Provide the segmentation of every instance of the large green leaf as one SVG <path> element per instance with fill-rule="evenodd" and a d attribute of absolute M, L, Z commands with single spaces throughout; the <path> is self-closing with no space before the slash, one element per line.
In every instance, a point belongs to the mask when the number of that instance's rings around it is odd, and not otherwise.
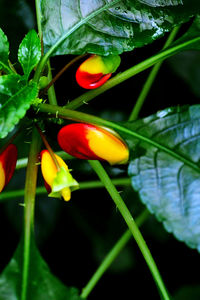
<path fill-rule="evenodd" d="M 8 75 L 0 76 L 0 138 L 4 138 L 14 127 L 18 123 L 21 118 L 23 118 L 26 112 L 29 108 L 31 103 L 37 96 L 38 91 L 37 86 L 34 82 L 27 84 L 22 80 L 21 76 L 12 74 L 14 75 Z"/>
<path fill-rule="evenodd" d="M 200 13 L 200 2 L 196 0 L 123 0 L 76 0 L 72 1 L 68 0 L 41 0 L 42 27 L 43 33 L 45 51 L 47 51 L 61 39 L 62 43 L 54 50 L 54 55 L 65 54 L 81 54 L 86 52 L 100 54 L 100 55 L 119 54 L 125 51 L 130 51 L 136 47 L 140 47 L 149 43 L 161 36 L 167 31 L 171 30 L 173 26 L 185 22 L 192 16 Z"/>
<path fill-rule="evenodd" d="M 2 69 L 6 71 L 9 71 L 10 73 L 9 63 L 8 65 L 9 48 L 9 43 L 7 38 L 3 31 L 0 28 L 0 70 Z"/>
<path fill-rule="evenodd" d="M 187 245 L 200 251 L 200 105 L 180 108 L 170 108 L 144 119 L 125 124 L 132 132 L 136 132 L 139 136 L 144 137 L 143 141 L 129 136 L 128 141 L 133 152 L 133 156 L 129 166 L 129 174 L 131 178 L 133 188 L 138 191 L 141 199 L 151 212 L 155 214 L 159 221 L 162 221 L 166 230 L 173 233 L 177 239 L 184 241 Z"/>
<path fill-rule="evenodd" d="M 32 300 L 79 300 L 81 299 L 78 294 L 78 290 L 76 288 L 64 286 L 51 272 L 48 266 L 41 256 L 33 241 L 30 254 L 29 276 L 27 294 L 27 299 Z M 23 246 L 21 242 L 14 255 L 9 263 L 0 276 L 0 300 L 19 300 L 21 296 L 22 276 Z"/>
<path fill-rule="evenodd" d="M 18 54 L 18 59 L 23 69 L 25 77 L 28 78 L 30 74 L 30 73 L 33 69 L 38 63 L 40 59 L 41 55 L 41 45 L 40 40 L 35 30 L 31 30 L 25 37 L 22 41 L 19 47 Z"/>

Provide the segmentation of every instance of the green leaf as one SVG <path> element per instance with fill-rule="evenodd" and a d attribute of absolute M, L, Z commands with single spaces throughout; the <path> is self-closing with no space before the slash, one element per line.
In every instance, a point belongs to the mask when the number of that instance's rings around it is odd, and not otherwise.
<path fill-rule="evenodd" d="M 18 54 L 18 59 L 23 69 L 24 73 L 27 79 L 33 69 L 38 63 L 41 57 L 41 45 L 40 40 L 35 30 L 31 30 L 25 37 L 22 41 L 19 47 Z"/>
<path fill-rule="evenodd" d="M 163 222 L 165 228 L 168 232 L 172 232 L 178 240 L 184 241 L 187 245 L 200 251 L 200 208 L 199 204 L 200 186 L 200 105 L 195 105 L 190 107 L 176 108 L 169 108 L 147 118 L 126 124 L 130 130 L 145 138 L 144 140 L 129 137 L 127 141 L 133 151 L 133 155 L 129 167 L 129 174 L 131 178 L 133 188 L 138 192 L 143 203 L 147 206 L 151 213 L 155 214 L 158 220 Z"/>
<path fill-rule="evenodd" d="M 37 96 L 38 91 L 37 86 L 34 82 L 27 84 L 23 81 L 21 76 L 12 74 L 14 75 L 8 75 L 0 76 L 0 138 L 4 138 L 24 116 L 26 112 L 29 108 L 31 103 Z"/>
<path fill-rule="evenodd" d="M 9 63 L 8 64 L 9 48 L 9 43 L 7 38 L 3 31 L 0 28 L 0 70 L 2 70 L 10 72 Z"/>
<path fill-rule="evenodd" d="M 64 286 L 51 272 L 48 266 L 41 256 L 33 241 L 30 254 L 29 279 L 28 284 L 27 299 L 32 300 L 79 300 L 81 299 L 78 294 L 78 290 L 76 288 Z M 21 241 L 14 255 L 9 263 L 0 276 L 0 300 L 16 300 L 20 299 L 21 294 L 22 276 L 22 266 L 23 244 Z"/>
<path fill-rule="evenodd" d="M 153 0 L 108 0 L 90 0 L 86 1 L 74 0 L 76 1 L 65 0 L 61 1 L 57 0 L 41 0 L 42 25 L 45 53 L 53 46 L 55 48 L 53 55 L 68 54 L 81 54 L 86 52 L 99 54 L 100 55 L 119 54 L 125 51 L 129 51 L 137 47 L 143 46 L 162 36 L 165 32 L 169 31 L 176 25 L 187 21 L 191 16 L 196 15 L 200 12 L 200 3 L 195 0 L 161 0 L 157 1 Z"/>

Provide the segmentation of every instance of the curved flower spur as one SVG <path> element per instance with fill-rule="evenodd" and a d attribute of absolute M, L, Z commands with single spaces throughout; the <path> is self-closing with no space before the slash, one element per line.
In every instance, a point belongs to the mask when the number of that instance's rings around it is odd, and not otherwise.
<path fill-rule="evenodd" d="M 94 89 L 101 86 L 102 85 L 106 82 L 117 69 L 119 67 L 121 60 L 120 56 L 117 55 L 103 56 L 96 55 L 92 55 L 82 63 L 79 67 L 76 73 L 76 80 L 78 84 L 82 87 L 86 89 Z"/>
<path fill-rule="evenodd" d="M 74 124 L 66 125 L 59 131 L 58 136 L 58 142 L 61 148 L 66 152 L 71 155 L 81 159 L 97 160 L 101 160 L 108 161 L 111 165 L 116 164 L 123 164 L 128 162 L 129 156 L 129 150 L 126 144 L 116 132 L 108 128 L 102 127 L 98 127 L 94 125 L 82 123 L 76 123 Z"/>

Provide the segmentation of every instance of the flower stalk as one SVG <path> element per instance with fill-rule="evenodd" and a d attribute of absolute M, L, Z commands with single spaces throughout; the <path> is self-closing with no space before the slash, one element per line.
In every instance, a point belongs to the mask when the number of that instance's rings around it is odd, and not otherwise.
<path fill-rule="evenodd" d="M 147 245 L 137 225 L 129 211 L 120 195 L 115 187 L 112 183 L 108 175 L 100 163 L 101 162 L 95 161 L 89 161 L 90 164 L 104 185 L 120 212 L 131 232 L 133 237 L 135 240 L 148 266 L 151 272 L 156 284 L 161 295 L 164 300 L 170 300 L 170 298 L 161 276 L 155 262 Z"/>
<path fill-rule="evenodd" d="M 37 128 L 33 128 L 32 137 L 32 142 L 31 142 L 27 168 L 26 175 L 25 187 L 24 204 L 24 242 L 23 251 L 24 253 L 23 258 L 22 281 L 22 287 L 21 300 L 27 300 L 27 295 L 28 283 L 29 273 L 30 253 L 31 241 L 34 235 L 34 218 L 35 198 L 37 178 L 38 168 L 38 155 L 40 148 L 41 140 L 36 129 Z"/>

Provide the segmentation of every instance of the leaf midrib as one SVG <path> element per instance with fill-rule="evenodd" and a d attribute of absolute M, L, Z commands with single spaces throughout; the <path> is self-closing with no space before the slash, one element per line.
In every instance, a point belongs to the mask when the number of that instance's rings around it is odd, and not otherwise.
<path fill-rule="evenodd" d="M 14 100 L 12 99 L 18 96 L 22 93 L 23 93 L 24 90 L 28 87 L 30 86 L 27 85 L 25 86 L 16 93 L 9 98 L 8 99 L 2 106 L 0 111 L 2 111 L 5 106 L 7 106 L 10 102 L 10 101 Z M 21 102 L 20 103 L 21 105 Z"/>
<path fill-rule="evenodd" d="M 24 74 L 27 78 L 28 79 L 30 72 L 30 67 L 32 59 L 31 60 L 32 56 L 33 52 L 34 52 L 32 48 L 32 40 L 34 40 L 33 35 L 31 35 L 29 42 L 29 49 L 28 53 L 27 62 L 25 66 L 24 67 Z M 28 49 L 28 46 L 27 47 Z"/>

